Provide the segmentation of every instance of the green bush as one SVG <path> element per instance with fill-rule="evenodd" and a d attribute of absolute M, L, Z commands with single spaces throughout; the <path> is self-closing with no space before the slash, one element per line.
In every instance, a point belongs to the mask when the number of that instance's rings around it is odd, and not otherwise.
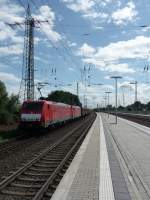
<path fill-rule="evenodd" d="M 8 96 L 5 85 L 4 84 L 1 80 L 0 83 L 0 125 L 3 124 L 9 124 L 13 123 L 17 120 L 19 115 L 18 116 L 20 105 L 18 100 L 18 96 L 17 95 L 13 95 L 13 94 L 10 96 Z"/>

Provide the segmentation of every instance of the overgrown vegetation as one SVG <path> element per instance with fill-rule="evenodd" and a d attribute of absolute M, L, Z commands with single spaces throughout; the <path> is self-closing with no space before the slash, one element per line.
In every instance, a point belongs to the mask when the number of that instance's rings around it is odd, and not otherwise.
<path fill-rule="evenodd" d="M 81 106 L 81 102 L 79 100 L 78 96 L 69 92 L 59 90 L 55 90 L 57 91 L 54 91 L 47 95 L 49 96 L 45 98 L 41 98 L 41 99 L 45 99 L 49 101 L 53 101 L 58 102 L 65 103 L 70 105 L 74 105 Z"/>
<path fill-rule="evenodd" d="M 8 94 L 6 90 L 5 84 L 1 81 L 0 82 L 0 125 L 5 125 L 12 124 L 17 121 L 19 113 L 20 105 L 18 100 L 18 96 L 13 94 L 10 96 L 8 96 Z"/>

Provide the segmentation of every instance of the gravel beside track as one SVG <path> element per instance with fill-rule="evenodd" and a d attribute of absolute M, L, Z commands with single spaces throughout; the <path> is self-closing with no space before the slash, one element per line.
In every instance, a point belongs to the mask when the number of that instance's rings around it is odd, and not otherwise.
<path fill-rule="evenodd" d="M 8 142 L 0 144 L 0 182 L 3 178 L 3 176 L 8 175 L 9 172 L 14 170 L 21 165 L 32 159 L 46 148 L 54 143 L 66 134 L 71 130 L 80 124 L 88 118 L 90 116 L 86 116 L 86 117 L 80 119 L 72 122 L 67 123 L 64 125 L 60 127 L 53 129 L 49 131 L 45 134 L 41 134 L 36 137 L 36 135 L 38 131 L 35 132 L 35 137 L 24 138 L 19 140 L 15 140 Z"/>
<path fill-rule="evenodd" d="M 95 115 L 92 114 L 87 117 L 83 119 L 76 123 L 76 126 L 72 127 L 73 128 L 64 132 L 68 132 L 62 136 L 53 143 L 53 145 L 48 145 L 43 148 L 43 151 L 34 151 L 34 157 L 28 162 L 22 166 L 19 165 L 19 169 L 14 171 L 15 173 L 10 172 L 10 175 L 1 182 L 0 183 L 0 199 L 19 200 L 24 200 L 28 199 L 37 200 L 45 199 L 48 200 L 57 186 L 62 177 L 69 165 L 79 147 L 85 136 L 89 128 L 95 119 Z M 44 145 L 40 143 L 39 145 Z"/>

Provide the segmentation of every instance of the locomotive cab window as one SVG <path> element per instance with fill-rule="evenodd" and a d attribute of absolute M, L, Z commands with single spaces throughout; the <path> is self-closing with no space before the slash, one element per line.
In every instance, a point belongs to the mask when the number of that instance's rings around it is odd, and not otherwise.
<path fill-rule="evenodd" d="M 30 102 L 28 103 L 24 103 L 22 109 L 28 111 L 41 111 L 42 109 L 42 107 L 43 103 L 39 102 Z"/>

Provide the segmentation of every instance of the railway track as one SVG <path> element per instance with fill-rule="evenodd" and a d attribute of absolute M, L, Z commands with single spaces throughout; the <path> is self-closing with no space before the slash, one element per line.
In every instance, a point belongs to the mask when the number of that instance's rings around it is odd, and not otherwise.
<path fill-rule="evenodd" d="M 87 119 L 84 123 L 75 128 L 62 138 L 50 147 L 46 149 L 29 162 L 20 168 L 16 171 L 11 173 L 11 175 L 7 177 L 4 177 L 4 180 L 0 182 L 0 199 L 9 199 L 9 197 L 14 197 L 11 199 L 20 200 L 42 200 L 40 199 L 46 200 L 50 198 L 55 190 L 63 175 L 67 169 L 74 156 L 87 133 L 95 118 L 92 114 L 91 117 Z"/>
<path fill-rule="evenodd" d="M 5 143 L 7 144 L 3 143 L 4 144 L 0 146 L 0 150 L 1 154 L 0 155 L 0 159 L 4 158 L 9 152 L 13 152 L 17 149 L 25 144 L 28 146 L 32 145 L 33 143 L 34 145 L 35 140 L 30 141 L 29 140 L 27 145 L 27 140 L 17 140 L 19 141 L 14 140 L 12 141 Z"/>
<path fill-rule="evenodd" d="M 145 126 L 150 127 L 150 115 L 142 115 L 138 114 L 126 113 L 118 113 L 118 116 L 125 119 L 138 123 Z M 116 114 L 114 113 L 110 113 L 114 115 Z"/>

